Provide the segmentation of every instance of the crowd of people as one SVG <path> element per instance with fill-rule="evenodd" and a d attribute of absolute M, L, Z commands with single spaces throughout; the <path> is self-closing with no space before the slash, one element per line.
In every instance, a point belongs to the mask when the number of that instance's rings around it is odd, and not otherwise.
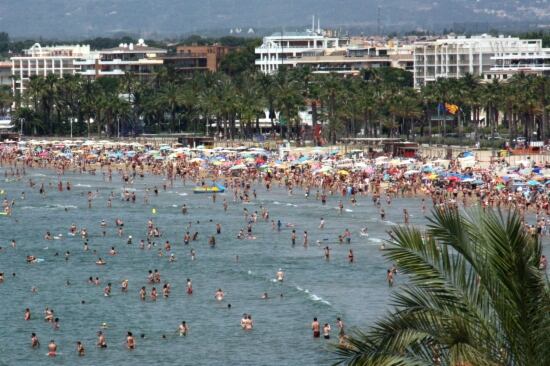
<path fill-rule="evenodd" d="M 352 156 L 315 151 L 307 153 L 275 153 L 260 149 L 236 150 L 181 150 L 167 149 L 159 154 L 146 150 L 129 154 L 131 147 L 94 148 L 68 156 L 64 149 L 44 146 L 37 150 L 13 145 L 3 145 L 0 151 L 0 162 L 6 181 L 14 180 L 46 197 L 49 191 L 70 192 L 74 187 L 65 172 L 99 175 L 107 182 L 120 181 L 122 192 L 120 196 L 112 192 L 105 202 L 99 202 L 97 194 L 92 189 L 83 196 L 88 209 L 100 204 L 109 209 L 115 199 L 119 199 L 130 204 L 148 204 L 152 198 L 177 185 L 207 187 L 213 182 L 221 183 L 228 191 L 220 200 L 217 193 L 208 194 L 208 198 L 228 215 L 228 207 L 257 200 L 261 193 L 280 186 L 290 197 L 299 193 L 323 206 L 330 200 L 336 201 L 338 215 L 346 215 L 346 208 L 355 206 L 361 200 L 375 206 L 382 221 L 388 220 L 390 213 L 395 222 L 410 225 L 410 214 L 406 208 L 400 213 L 390 212 L 392 201 L 398 197 L 420 198 L 419 212 L 426 214 L 428 210 L 444 206 L 514 208 L 524 215 L 526 227 L 535 238 L 550 235 L 550 211 L 546 175 L 550 178 L 550 166 L 528 160 L 517 167 L 511 167 L 503 161 L 494 163 L 486 169 L 461 169 L 457 160 L 436 164 L 424 159 L 405 159 L 375 158 L 362 153 Z M 260 224 L 271 225 L 272 231 L 281 231 L 283 227 L 290 230 L 289 245 L 296 246 L 300 241 L 294 224 L 271 218 L 269 208 L 262 204 L 257 212 L 242 208 L 243 226 L 235 236 L 242 240 L 256 240 L 255 227 Z M 157 297 L 169 298 L 172 290 L 171 283 L 162 278 L 159 269 L 150 269 L 144 277 L 144 283 L 132 286 L 126 278 L 119 278 L 121 292 L 126 293 L 135 290 L 140 301 L 157 301 Z M 150 218 L 144 225 L 145 236 L 138 243 L 139 250 L 157 250 L 158 257 L 167 257 L 170 262 L 178 261 L 171 247 L 180 244 L 163 239 L 162 224 Z M 193 224 L 200 221 L 185 203 L 180 208 L 182 215 L 190 218 L 182 236 L 182 245 L 189 246 L 189 258 L 195 260 L 197 251 L 189 245 L 201 238 L 207 239 L 210 247 L 216 247 L 216 238 L 223 230 L 221 223 L 210 222 L 214 235 L 199 232 Z M 68 235 L 82 238 L 83 251 L 94 253 L 97 266 L 109 266 L 109 258 L 117 256 L 120 250 L 114 244 L 105 258 L 90 245 L 89 229 L 74 222 L 67 225 Z M 28 177 L 26 172 L 35 168 L 48 168 L 58 173 L 58 183 L 40 182 Z M 147 187 L 141 196 L 131 189 L 134 182 L 147 174 L 164 178 L 159 184 Z M 3 213 L 9 217 L 17 208 L 16 202 L 26 200 L 25 187 L 19 195 L 4 196 Z M 331 339 L 331 323 L 320 323 L 316 316 L 311 325 L 314 338 Z M 124 235 L 124 218 L 117 218 L 112 226 L 120 244 L 133 245 L 134 237 Z M 344 227 L 335 240 L 339 245 L 352 245 L 356 234 Z M 46 307 L 43 320 L 52 324 L 53 329 L 59 329 L 60 321 L 53 309 Z M 246 312 L 239 323 L 244 331 L 254 330 L 252 315 Z M 392 264 L 385 275 L 388 286 L 393 286 L 399 269 Z M 189 335 L 189 325 L 184 320 L 173 328 L 181 337 Z M 344 323 L 339 316 L 334 324 L 338 331 L 339 342 L 345 343 Z M 107 348 L 107 340 L 103 329 L 97 332 L 97 348 Z M 125 345 L 130 350 L 138 347 L 134 335 L 128 330 Z M 323 231 L 331 223 L 319 214 L 319 225 L 308 230 Z M 52 339 L 47 345 L 49 357 L 58 355 L 58 345 Z M 97 229 L 104 238 L 108 234 L 109 224 L 104 218 Z M 212 292 L 217 303 L 225 301 L 225 292 L 220 288 Z M 81 340 L 75 340 L 77 355 L 84 356 L 87 350 Z M 274 272 L 274 281 L 286 281 L 284 269 L 280 268 Z M 112 297 L 113 283 L 108 281 L 103 290 L 103 296 Z M 194 293 L 192 280 L 187 278 L 184 291 L 190 296 Z M 308 231 L 303 229 L 301 243 L 305 248 L 310 245 Z M 49 231 L 43 237 L 45 241 L 62 239 L 62 234 L 56 235 Z M 31 348 L 37 348 L 41 345 L 36 333 L 31 333 Z M 89 276 L 88 283 L 92 286 L 101 286 L 99 276 Z M 26 253 L 26 262 L 36 264 L 39 258 L 33 253 Z M 331 259 L 331 246 L 322 247 L 324 260 Z M 347 252 L 347 262 L 354 263 L 356 258 L 351 246 Z M 24 321 L 32 320 L 31 309 L 25 308 Z M 546 271 L 547 259 L 542 255 L 539 268 Z M 369 236 L 369 229 L 366 223 L 358 235 Z M 65 251 L 65 261 L 70 259 L 71 251 Z M 260 297 L 268 300 L 269 294 L 265 291 Z M 16 238 L 11 243 L 12 250 L 16 250 Z M 5 281 L 3 271 L 0 275 L 0 283 Z M 379 247 L 384 251 L 386 243 Z"/>

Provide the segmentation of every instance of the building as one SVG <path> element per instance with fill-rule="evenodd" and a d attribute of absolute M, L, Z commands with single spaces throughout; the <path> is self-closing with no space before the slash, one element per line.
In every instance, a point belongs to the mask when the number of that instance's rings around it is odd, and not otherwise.
<path fill-rule="evenodd" d="M 263 38 L 262 44 L 255 49 L 256 59 L 255 64 L 259 70 L 267 74 L 273 74 L 278 70 L 279 66 L 286 65 L 290 67 L 296 67 L 298 58 L 307 57 L 314 57 L 319 56 L 336 51 L 344 51 L 346 46 L 349 44 L 349 39 L 337 37 L 322 32 L 319 28 L 317 31 L 312 30 L 308 30 L 304 32 L 278 32 Z"/>
<path fill-rule="evenodd" d="M 413 53 L 411 45 L 401 45 L 397 42 L 389 41 L 382 39 L 369 39 L 362 37 L 345 38 L 335 36 L 332 32 L 317 30 L 318 31 L 294 32 L 280 32 L 264 38 L 262 45 L 255 50 L 256 56 L 255 63 L 258 69 L 267 74 L 275 73 L 280 65 L 284 65 L 290 68 L 305 66 L 309 67 L 313 73 L 336 73 L 346 75 L 357 75 L 365 68 L 392 67 L 401 68 L 413 72 Z"/>
<path fill-rule="evenodd" d="M 233 50 L 229 47 L 220 45 L 212 45 L 202 46 L 192 45 L 190 46 L 177 46 L 175 54 L 164 55 L 162 58 L 166 66 L 173 68 L 179 72 L 188 73 L 209 71 L 210 72 L 216 72 L 219 68 L 223 57 Z"/>
<path fill-rule="evenodd" d="M 462 36 L 455 37 L 451 36 L 441 39 L 415 42 L 413 51 L 414 55 L 414 86 L 418 88 L 439 78 L 460 78 L 468 73 L 483 78 L 485 74 L 490 73 L 497 60 L 493 58 L 497 55 L 506 55 L 524 53 L 530 54 L 541 52 L 542 46 L 542 40 L 524 40 L 513 37 L 495 37 L 484 34 L 479 36 L 473 36 L 469 38 Z"/>
<path fill-rule="evenodd" d="M 324 52 L 321 54 L 313 56 L 307 55 L 294 59 L 294 64 L 290 65 L 293 67 L 308 66 L 313 73 L 330 73 L 332 72 L 347 75 L 359 75 L 362 69 L 388 67 L 401 68 L 412 72 L 413 66 L 413 59 L 412 50 L 401 47 L 392 48 L 386 47 L 373 47 L 358 45 L 352 45 L 342 50 L 331 52 Z"/>
<path fill-rule="evenodd" d="M 0 61 L 0 87 L 5 86 L 12 86 L 12 78 L 11 67 L 12 65 L 10 61 Z"/>
<path fill-rule="evenodd" d="M 498 53 L 491 57 L 492 65 L 489 71 L 484 74 L 484 79 L 488 81 L 494 79 L 501 80 L 505 80 L 517 73 L 521 73 L 550 76 L 550 48 L 542 48 L 538 51 L 534 52 L 506 52 Z"/>
<path fill-rule="evenodd" d="M 22 55 L 11 57 L 11 71 L 12 79 L 11 83 L 14 94 L 19 93 L 23 94 L 26 87 L 31 76 L 46 76 L 52 74 L 57 75 L 61 77 L 68 74 L 73 74 L 78 70 L 73 61 L 90 57 L 91 53 L 89 45 L 50 46 L 44 47 L 37 43 L 30 48 L 23 51 Z"/>
<path fill-rule="evenodd" d="M 107 76 L 120 76 L 127 73 L 131 73 L 140 77 L 147 77 L 153 74 L 159 66 L 163 66 L 163 61 L 162 56 L 166 54 L 168 50 L 147 46 L 142 38 L 135 44 L 120 44 L 118 47 L 91 52 L 86 57 L 78 58 L 73 61 L 75 69 L 75 73 L 88 77 L 97 78 Z"/>

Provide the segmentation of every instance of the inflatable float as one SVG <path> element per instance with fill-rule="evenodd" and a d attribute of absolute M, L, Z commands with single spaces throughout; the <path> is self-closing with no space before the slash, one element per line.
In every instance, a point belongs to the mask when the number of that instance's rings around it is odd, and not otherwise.
<path fill-rule="evenodd" d="M 214 185 L 212 186 L 205 186 L 197 187 L 193 189 L 193 193 L 197 194 L 208 193 L 222 193 L 227 189 L 223 186 L 219 185 Z"/>

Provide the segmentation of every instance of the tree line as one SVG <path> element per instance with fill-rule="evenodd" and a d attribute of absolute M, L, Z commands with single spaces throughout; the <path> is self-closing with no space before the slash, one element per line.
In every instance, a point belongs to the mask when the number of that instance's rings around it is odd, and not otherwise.
<path fill-rule="evenodd" d="M 506 131 L 511 142 L 517 135 L 530 139 L 546 139 L 550 134 L 549 118 L 550 106 L 550 81 L 548 77 L 519 74 L 503 82 L 496 80 L 486 83 L 471 75 L 458 79 L 440 79 L 418 90 L 412 88 L 412 75 L 404 70 L 389 68 L 364 70 L 361 77 L 344 77 L 334 74 L 315 74 L 309 68 L 283 69 L 273 75 L 264 75 L 248 66 L 244 69 L 229 61 L 228 72 L 186 75 L 164 67 L 148 79 L 126 73 L 123 77 L 92 80 L 77 75 L 32 77 L 23 96 L 16 95 L 13 101 L 7 89 L 0 90 L 0 108 L 6 108 L 14 101 L 16 107 L 12 112 L 12 119 L 19 125 L 22 121 L 23 133 L 31 135 L 67 135 L 72 121 L 73 134 L 82 136 L 92 134 L 110 137 L 120 134 L 194 132 L 217 134 L 230 139 L 249 139 L 260 132 L 259 119 L 267 113 L 271 121 L 270 130 L 284 138 L 297 139 L 304 138 L 300 112 L 308 110 L 314 125 L 322 125 L 326 141 L 334 142 L 341 137 L 390 137 L 403 136 L 413 140 L 433 135 L 444 136 L 472 137 L 476 141 L 483 135 L 487 136 Z M 445 104 L 459 106 L 458 112 L 451 114 Z"/>

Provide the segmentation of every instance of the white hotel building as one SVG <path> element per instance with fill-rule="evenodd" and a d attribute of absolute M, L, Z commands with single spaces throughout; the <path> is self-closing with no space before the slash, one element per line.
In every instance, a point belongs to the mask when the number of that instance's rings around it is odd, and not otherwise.
<path fill-rule="evenodd" d="M 37 43 L 30 48 L 24 51 L 22 55 L 11 57 L 12 89 L 14 93 L 18 92 L 23 94 L 29 80 L 33 76 L 46 76 L 50 74 L 54 74 L 61 77 L 68 74 L 73 74 L 79 69 L 73 64 L 76 59 L 89 58 L 91 53 L 89 45 L 52 46 L 42 47 Z"/>
<path fill-rule="evenodd" d="M 316 56 L 321 55 L 328 51 L 340 49 L 345 49 L 349 43 L 349 39 L 334 37 L 329 37 L 322 34 L 320 30 L 314 31 L 308 30 L 304 32 L 278 32 L 263 38 L 263 44 L 255 49 L 255 53 L 257 58 L 255 62 L 256 67 L 264 73 L 269 74 L 275 73 L 281 65 L 286 65 L 290 67 L 295 67 L 301 57 L 308 56 Z"/>
<path fill-rule="evenodd" d="M 486 80 L 491 79 L 494 72 L 493 68 L 499 68 L 499 62 L 496 57 L 499 56 L 501 61 L 501 68 L 508 68 L 511 75 L 515 71 L 509 62 L 505 61 L 505 57 L 522 54 L 529 58 L 543 51 L 541 40 L 524 40 L 513 37 L 494 37 L 486 35 L 467 37 L 462 36 L 445 38 L 430 41 L 414 42 L 414 86 L 418 88 L 439 78 L 460 78 L 468 73 L 482 78 Z M 502 73 L 501 79 L 505 79 L 510 75 Z"/>
<path fill-rule="evenodd" d="M 137 43 L 121 44 L 117 47 L 93 52 L 87 57 L 80 58 L 74 60 L 75 72 L 84 76 L 95 78 L 106 76 L 121 76 L 128 72 L 139 77 L 151 75 L 157 67 L 163 65 L 163 60 L 160 56 L 165 55 L 168 50 L 151 47 L 145 44 L 142 38 Z"/>
<path fill-rule="evenodd" d="M 85 77 L 94 78 L 109 76 L 114 77 L 123 75 L 127 73 L 131 73 L 140 77 L 145 77 L 151 75 L 157 67 L 163 64 L 162 56 L 166 54 L 166 50 L 147 46 L 141 38 L 136 44 L 121 44 L 117 47 L 98 51 L 91 51 L 89 45 L 52 46 L 42 47 L 37 43 L 28 50 L 24 50 L 22 55 L 11 57 L 12 90 L 14 94 L 24 94 L 31 76 L 46 76 L 52 74 L 62 77 L 69 74 L 79 74 Z"/>

